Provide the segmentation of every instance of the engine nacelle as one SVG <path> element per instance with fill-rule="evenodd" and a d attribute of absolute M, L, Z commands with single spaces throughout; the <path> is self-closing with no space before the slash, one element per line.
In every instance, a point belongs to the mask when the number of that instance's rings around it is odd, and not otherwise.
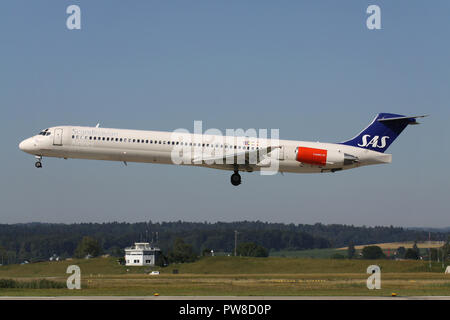
<path fill-rule="evenodd" d="M 328 150 L 324 149 L 320 149 L 305 147 L 297 147 L 296 150 L 296 159 L 298 162 L 321 166 L 325 166 L 327 162 L 328 152 Z"/>
<path fill-rule="evenodd" d="M 319 149 L 315 148 L 303 147 L 296 147 L 296 161 L 312 165 L 321 166 L 331 165 L 336 166 L 341 166 L 350 165 L 359 162 L 358 158 L 349 154 L 343 153 L 339 151 L 335 150 Z"/>

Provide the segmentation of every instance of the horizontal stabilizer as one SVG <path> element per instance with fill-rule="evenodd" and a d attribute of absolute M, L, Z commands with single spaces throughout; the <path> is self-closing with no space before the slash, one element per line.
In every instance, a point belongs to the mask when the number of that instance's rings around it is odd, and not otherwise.
<path fill-rule="evenodd" d="M 385 122 L 403 120 L 413 120 L 408 123 L 411 125 L 420 124 L 415 120 L 418 118 L 424 118 L 430 116 L 428 115 L 423 115 L 419 116 L 412 116 L 406 117 L 408 116 L 402 117 L 384 118 L 378 119 L 377 121 L 381 122 Z"/>

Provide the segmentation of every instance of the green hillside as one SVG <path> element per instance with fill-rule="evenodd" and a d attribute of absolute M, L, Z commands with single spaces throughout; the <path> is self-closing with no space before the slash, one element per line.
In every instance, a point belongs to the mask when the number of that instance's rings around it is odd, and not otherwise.
<path fill-rule="evenodd" d="M 109 275 L 142 274 L 154 269 L 158 270 L 163 274 L 172 274 L 175 268 L 181 274 L 283 274 L 322 273 L 364 273 L 367 267 L 372 264 L 379 265 L 383 272 L 400 273 L 429 272 L 428 262 L 422 261 L 363 260 L 346 260 L 299 258 L 285 258 L 279 257 L 261 258 L 239 257 L 205 257 L 193 263 L 174 264 L 164 268 L 130 267 L 119 265 L 116 258 L 106 258 L 84 259 L 54 262 L 44 262 L 20 265 L 0 266 L 0 278 L 17 277 L 64 277 L 68 266 L 74 264 L 80 267 L 83 276 L 98 275 Z M 432 271 L 441 272 L 441 268 L 436 264 Z"/>
<path fill-rule="evenodd" d="M 406 261 L 380 260 L 317 259 L 307 258 L 283 258 L 279 257 L 261 258 L 239 257 L 206 257 L 194 263 L 184 264 L 176 264 L 160 270 L 165 273 L 174 269 L 179 269 L 179 273 L 208 274 L 292 274 L 315 273 L 364 273 L 369 265 L 375 264 L 379 266 L 383 272 L 402 273 L 421 272 L 425 272 L 429 271 L 428 263 L 424 261 L 416 261 L 410 260 Z M 441 272 L 441 270 L 437 265 L 433 271 L 437 272 Z"/>
<path fill-rule="evenodd" d="M 174 264 L 164 268 L 152 268 L 160 271 L 160 275 L 148 275 L 151 268 L 145 267 L 128 267 L 117 264 L 116 258 L 105 258 L 85 259 L 55 262 L 44 262 L 20 265 L 0 266 L 0 283 L 8 283 L 9 279 L 25 284 L 46 278 L 63 288 L 40 289 L 27 287 L 0 287 L 0 296 L 54 296 L 77 295 L 85 296 L 98 295 L 145 296 L 157 293 L 164 295 L 198 295 L 202 296 L 215 295 L 274 295 L 278 296 L 293 295 L 378 295 L 387 296 L 394 292 L 406 295 L 447 295 L 450 287 L 450 277 L 444 274 L 440 264 L 434 263 L 432 273 L 428 267 L 428 263 L 424 261 L 361 260 L 303 258 L 285 258 L 275 257 L 269 258 L 223 257 L 205 257 L 193 263 Z M 380 265 L 382 273 L 382 290 L 372 291 L 366 288 L 367 267 L 373 264 Z M 78 265 L 81 269 L 82 290 L 66 290 L 65 285 L 68 275 L 65 270 L 71 264 Z M 172 273 L 176 269 L 178 274 Z"/>

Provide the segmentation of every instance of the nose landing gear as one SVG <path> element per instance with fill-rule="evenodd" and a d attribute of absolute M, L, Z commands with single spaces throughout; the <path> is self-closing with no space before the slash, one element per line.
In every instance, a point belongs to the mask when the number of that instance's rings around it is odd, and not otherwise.
<path fill-rule="evenodd" d="M 231 177 L 231 182 L 233 186 L 237 186 L 241 184 L 241 177 L 239 173 L 237 172 L 239 171 L 235 171 L 233 175 Z"/>
<path fill-rule="evenodd" d="M 38 168 L 42 168 L 42 164 L 41 159 L 42 161 L 42 156 L 37 156 L 35 157 L 37 161 L 36 160 L 35 167 Z"/>

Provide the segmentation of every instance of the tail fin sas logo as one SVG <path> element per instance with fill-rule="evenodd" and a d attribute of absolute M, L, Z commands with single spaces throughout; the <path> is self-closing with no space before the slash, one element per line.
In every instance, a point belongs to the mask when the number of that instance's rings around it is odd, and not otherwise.
<path fill-rule="evenodd" d="M 371 137 L 371 135 L 364 135 L 362 138 L 362 144 L 358 144 L 358 146 L 363 147 L 367 147 L 371 146 L 374 148 L 378 148 L 382 149 L 386 147 L 387 143 L 387 139 L 391 138 L 389 136 L 385 136 L 381 137 L 381 141 L 379 145 L 380 136 L 374 136 L 369 142 L 369 140 Z"/>

